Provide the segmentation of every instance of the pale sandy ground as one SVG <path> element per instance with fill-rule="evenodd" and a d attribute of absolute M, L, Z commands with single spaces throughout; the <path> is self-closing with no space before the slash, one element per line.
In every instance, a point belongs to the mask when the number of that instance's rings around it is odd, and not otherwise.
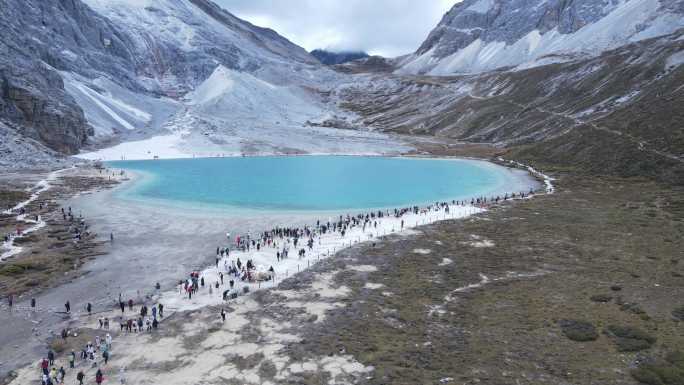
<path fill-rule="evenodd" d="M 282 296 L 283 300 L 280 305 L 292 309 L 287 320 L 265 317 L 254 318 L 251 314 L 260 309 L 258 303 L 250 296 L 244 296 L 231 303 L 227 320 L 223 324 L 217 311 L 208 307 L 188 315 L 180 315 L 170 322 L 163 322 L 161 331 L 154 333 L 125 334 L 115 337 L 112 350 L 112 358 L 107 366 L 100 364 L 107 378 L 106 383 L 120 383 L 121 368 L 125 368 L 125 378 L 128 384 L 199 384 L 222 383 L 256 384 L 273 384 L 286 382 L 293 377 L 305 372 L 326 373 L 331 377 L 330 383 L 351 383 L 355 378 L 371 373 L 372 367 L 366 367 L 346 354 L 294 360 L 289 357 L 285 348 L 288 344 L 295 343 L 306 337 L 306 329 L 292 326 L 305 324 L 315 317 L 315 322 L 320 322 L 325 318 L 327 310 L 344 305 L 339 301 L 350 292 L 345 286 L 334 286 L 331 281 L 334 273 L 319 275 L 311 286 L 297 290 L 275 290 L 270 294 Z M 87 383 L 93 383 L 96 369 L 78 359 L 77 370 L 68 370 L 65 384 L 77 383 L 74 377 L 79 369 L 86 373 Z M 11 384 L 38 384 L 39 370 L 35 366 L 20 370 L 16 379 Z M 69 367 L 65 356 L 55 362 L 57 366 Z M 175 330 L 163 330 L 172 322 Z M 252 363 L 240 365 L 241 359 Z M 118 312 L 112 312 L 109 316 L 116 317 Z M 166 314 L 167 318 L 175 316 Z"/>

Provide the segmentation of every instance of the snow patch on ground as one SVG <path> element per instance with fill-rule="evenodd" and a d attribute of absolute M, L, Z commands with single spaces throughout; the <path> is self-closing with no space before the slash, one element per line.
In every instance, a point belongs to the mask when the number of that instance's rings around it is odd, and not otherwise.
<path fill-rule="evenodd" d="M 485 248 L 494 247 L 495 245 L 493 241 L 487 239 L 483 239 L 479 236 L 475 235 L 471 235 L 470 238 L 473 240 L 466 242 L 462 242 L 462 244 L 477 248 Z"/>
<path fill-rule="evenodd" d="M 479 13 L 486 13 L 491 9 L 494 4 L 494 0 L 479 0 L 467 8 L 466 9 L 467 11 L 471 11 Z"/>
<path fill-rule="evenodd" d="M 175 158 L 192 158 L 191 154 L 180 149 L 183 139 L 183 133 L 173 133 L 173 134 L 157 136 L 147 139 L 136 141 L 125 142 L 115 146 L 96 151 L 77 155 L 78 158 L 90 160 L 120 160 L 124 159 L 129 160 L 136 159 L 136 160 L 160 158 L 168 159 Z"/>
<path fill-rule="evenodd" d="M 665 67 L 667 68 L 672 67 L 676 67 L 681 65 L 684 64 L 684 51 L 680 51 L 672 55 L 666 60 L 666 64 Z"/>
<path fill-rule="evenodd" d="M 21 238 L 46 226 L 46 223 L 39 215 L 37 219 L 29 219 L 28 214 L 19 214 L 16 218 L 17 221 L 29 224 L 29 227 L 23 230 L 20 235 L 14 235 L 10 237 L 8 241 L 4 241 L 0 250 L 6 250 L 0 256 L 0 262 L 21 252 L 24 248 L 14 245 L 16 239 Z M 33 191 L 27 200 L 20 202 L 13 207 L 2 212 L 3 214 L 10 215 L 19 211 L 37 199 L 43 193 L 47 191 L 52 187 L 50 182 L 55 180 L 58 175 L 69 169 L 62 169 L 50 173 L 47 178 L 39 181 L 31 190 Z"/>
<path fill-rule="evenodd" d="M 424 255 L 432 253 L 430 249 L 417 248 L 412 251 L 415 254 L 420 254 Z"/>
<path fill-rule="evenodd" d="M 348 269 L 359 272 L 374 272 L 378 270 L 379 269 L 375 266 L 371 265 L 355 265 L 351 266 L 348 266 Z"/>
<path fill-rule="evenodd" d="M 449 265 L 453 263 L 453 260 L 449 258 L 443 258 L 441 262 L 437 265 L 441 266 L 445 266 Z"/>

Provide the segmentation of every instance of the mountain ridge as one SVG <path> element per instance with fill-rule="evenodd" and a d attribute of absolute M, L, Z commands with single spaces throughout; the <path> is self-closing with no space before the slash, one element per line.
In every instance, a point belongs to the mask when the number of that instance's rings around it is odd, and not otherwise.
<path fill-rule="evenodd" d="M 684 0 L 581 0 L 569 2 L 552 0 L 466 0 L 453 6 L 431 32 L 415 53 L 401 60 L 397 73 L 409 74 L 446 75 L 460 73 L 478 73 L 505 68 L 528 67 L 595 56 L 605 51 L 636 41 L 671 33 L 684 26 Z"/>

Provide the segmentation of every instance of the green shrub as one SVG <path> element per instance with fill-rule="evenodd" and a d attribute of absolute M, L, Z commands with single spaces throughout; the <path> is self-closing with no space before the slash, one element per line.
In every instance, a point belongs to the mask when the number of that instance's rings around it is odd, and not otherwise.
<path fill-rule="evenodd" d="M 684 353 L 678 351 L 669 353 L 664 359 L 659 358 L 647 360 L 646 362 L 641 364 L 636 368 L 631 371 L 632 377 L 642 383 L 649 385 L 684 385 Z"/>
<path fill-rule="evenodd" d="M 656 342 L 656 338 L 637 328 L 626 326 L 608 325 L 603 332 L 612 337 L 617 345 L 618 351 L 627 352 L 638 351 L 648 349 Z"/>
<path fill-rule="evenodd" d="M 582 342 L 589 341 L 595 341 L 598 337 L 598 333 L 594 325 L 586 321 L 572 320 L 564 320 L 558 321 L 562 331 L 566 337 L 574 341 Z"/>
<path fill-rule="evenodd" d="M 680 321 L 684 321 L 684 306 L 680 306 L 672 311 L 672 313 L 673 317 Z"/>

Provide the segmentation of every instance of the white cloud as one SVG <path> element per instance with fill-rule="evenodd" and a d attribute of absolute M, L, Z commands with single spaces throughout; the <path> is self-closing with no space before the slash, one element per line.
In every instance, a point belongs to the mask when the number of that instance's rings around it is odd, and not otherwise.
<path fill-rule="evenodd" d="M 431 29 L 435 27 L 445 12 L 459 1 L 453 0 L 214 0 L 230 12 L 257 25 L 271 28 L 306 49 L 325 48 L 333 50 L 362 50 L 370 53 L 391 57 L 414 52 L 427 36 Z"/>

